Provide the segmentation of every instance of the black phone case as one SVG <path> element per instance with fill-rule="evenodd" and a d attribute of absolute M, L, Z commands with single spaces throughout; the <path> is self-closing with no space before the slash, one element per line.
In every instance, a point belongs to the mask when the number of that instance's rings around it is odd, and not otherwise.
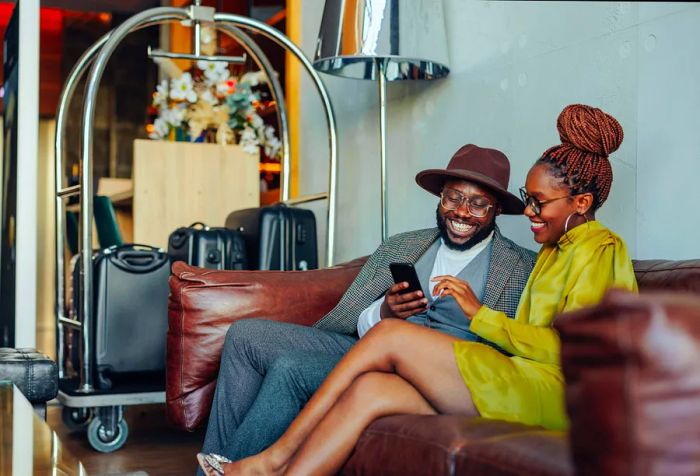
<path fill-rule="evenodd" d="M 409 263 L 390 263 L 390 269 L 395 283 L 399 283 L 405 281 L 409 283 L 409 287 L 400 293 L 403 294 L 415 291 L 422 290 L 421 284 L 413 265 Z"/>

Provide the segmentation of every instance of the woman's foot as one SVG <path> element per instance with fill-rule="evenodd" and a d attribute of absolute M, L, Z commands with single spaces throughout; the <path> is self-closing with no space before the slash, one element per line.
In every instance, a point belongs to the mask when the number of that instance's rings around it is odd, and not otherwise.
<path fill-rule="evenodd" d="M 253 456 L 231 463 L 223 464 L 223 474 L 227 476 L 267 476 L 282 475 L 287 465 L 288 464 L 276 464 L 271 456 L 266 451 L 257 455 Z"/>
<path fill-rule="evenodd" d="M 197 455 L 197 459 L 201 468 L 206 476 L 223 476 L 224 474 L 223 464 L 232 462 L 229 459 L 216 454 L 198 453 Z"/>

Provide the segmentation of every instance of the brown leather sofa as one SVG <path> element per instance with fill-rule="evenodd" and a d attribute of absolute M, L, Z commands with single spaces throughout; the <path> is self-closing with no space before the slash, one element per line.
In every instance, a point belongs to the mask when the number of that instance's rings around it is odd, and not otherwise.
<path fill-rule="evenodd" d="M 680 261 L 635 261 L 641 296 L 612 290 L 600 305 L 558 317 L 555 325 L 562 337 L 562 364 L 567 383 L 566 399 L 572 425 L 568 433 L 493 420 L 447 416 L 392 416 L 377 421 L 366 428 L 342 474 L 422 474 L 547 475 L 668 475 L 700 474 L 700 260 Z M 255 317 L 311 325 L 333 307 L 365 261 L 357 260 L 335 268 L 302 272 L 238 271 L 209 271 L 177 263 L 173 267 L 169 313 L 167 372 L 167 410 L 172 423 L 189 431 L 205 423 L 211 405 L 224 335 L 233 320 Z"/>

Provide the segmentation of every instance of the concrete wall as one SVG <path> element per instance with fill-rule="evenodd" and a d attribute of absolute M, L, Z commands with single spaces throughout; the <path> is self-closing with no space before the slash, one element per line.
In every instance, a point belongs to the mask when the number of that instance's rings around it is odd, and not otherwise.
<path fill-rule="evenodd" d="M 463 144 L 470 142 L 503 150 L 512 161 L 511 191 L 516 192 L 532 163 L 547 147 L 559 143 L 555 123 L 558 114 L 565 105 L 579 102 L 599 106 L 619 119 L 625 129 L 625 141 L 612 158 L 615 178 L 610 197 L 598 218 L 625 238 L 634 258 L 691 258 L 700 256 L 696 243 L 700 230 L 694 205 L 700 202 L 700 139 L 698 114 L 700 103 L 700 6 L 691 4 L 655 3 L 515 2 L 443 1 L 451 71 L 448 79 L 431 82 L 389 83 L 388 126 L 389 234 L 433 225 L 437 200 L 415 185 L 414 175 L 423 168 L 444 167 L 452 153 Z M 336 251 L 337 261 L 371 252 L 380 242 L 377 83 L 323 75 L 336 111 L 340 139 L 339 210 Z M 302 83 L 301 193 L 325 191 L 327 174 L 326 140 L 319 102 L 309 82 Z M 323 8 L 323 0 L 303 0 L 302 48 L 311 57 Z M 524 217 L 501 217 L 498 221 L 503 231 L 525 246 L 536 249 Z"/>

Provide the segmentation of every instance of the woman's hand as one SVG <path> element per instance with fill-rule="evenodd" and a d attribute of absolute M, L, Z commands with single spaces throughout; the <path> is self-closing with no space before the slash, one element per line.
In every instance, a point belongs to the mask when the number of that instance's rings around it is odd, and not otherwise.
<path fill-rule="evenodd" d="M 439 297 L 452 296 L 470 321 L 480 308 L 482 304 L 476 296 L 468 283 L 453 276 L 447 275 L 435 276 L 431 281 L 436 282 L 432 292 L 433 296 L 441 296 Z"/>
<path fill-rule="evenodd" d="M 381 318 L 386 318 L 393 317 L 405 319 L 413 315 L 426 310 L 427 300 L 424 296 L 422 291 L 418 291 L 402 294 L 399 293 L 410 285 L 406 281 L 393 285 L 387 292 L 380 308 L 380 314 Z"/>

